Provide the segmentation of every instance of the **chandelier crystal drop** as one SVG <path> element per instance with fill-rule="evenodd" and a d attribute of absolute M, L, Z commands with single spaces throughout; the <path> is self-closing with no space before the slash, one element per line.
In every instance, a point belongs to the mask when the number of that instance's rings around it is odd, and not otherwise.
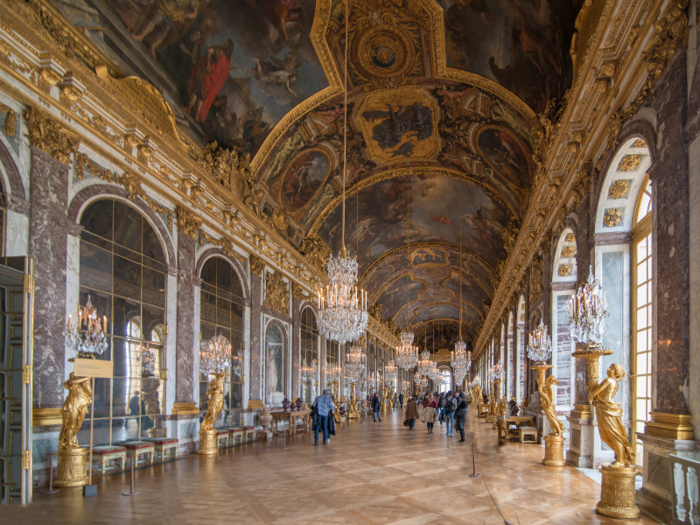
<path fill-rule="evenodd" d="M 456 384 L 461 385 L 471 365 L 470 353 L 466 351 L 466 342 L 460 341 L 455 344 L 455 350 L 452 354 L 451 366 L 452 366 Z"/>
<path fill-rule="evenodd" d="M 106 337 L 106 326 L 107 320 L 105 315 L 100 321 L 96 309 L 92 304 L 88 294 L 86 305 L 78 307 L 76 324 L 72 324 L 72 315 L 70 315 L 64 332 L 66 347 L 70 350 L 77 352 L 78 357 L 84 357 L 100 355 L 110 346 Z"/>
<path fill-rule="evenodd" d="M 417 388 L 421 385 L 422 381 L 422 377 L 420 373 L 419 372 L 415 372 L 413 380 L 416 387 Z"/>
<path fill-rule="evenodd" d="M 357 342 L 350 346 L 350 351 L 346 356 L 346 371 L 348 375 L 348 379 L 353 383 L 357 383 L 364 372 L 366 367 L 365 360 L 365 355 L 361 346 Z"/>
<path fill-rule="evenodd" d="M 428 375 L 432 369 L 433 362 L 430 357 L 430 350 L 425 350 L 420 354 L 421 358 L 417 365 L 418 369 L 418 373 L 422 375 Z"/>
<path fill-rule="evenodd" d="M 412 344 L 414 339 L 414 333 L 411 331 L 403 330 L 399 335 L 401 344 L 396 347 L 396 363 L 402 370 L 412 370 L 418 363 L 418 348 Z"/>
<path fill-rule="evenodd" d="M 208 375 L 218 373 L 222 373 L 226 368 L 230 366 L 231 358 L 231 345 L 223 335 L 219 334 L 211 339 L 200 343 L 200 368 L 203 373 Z"/>
<path fill-rule="evenodd" d="M 544 363 L 550 358 L 552 351 L 552 342 L 546 326 L 541 319 L 539 326 L 529 335 L 529 342 L 527 348 L 528 358 L 539 363 Z"/>
<path fill-rule="evenodd" d="M 578 293 L 571 298 L 568 304 L 569 321 L 571 337 L 578 342 L 586 343 L 592 346 L 601 346 L 606 322 L 610 312 L 605 292 L 603 292 L 600 280 L 594 278 L 593 268 L 591 265 L 587 283 L 582 283 L 579 288 Z"/>

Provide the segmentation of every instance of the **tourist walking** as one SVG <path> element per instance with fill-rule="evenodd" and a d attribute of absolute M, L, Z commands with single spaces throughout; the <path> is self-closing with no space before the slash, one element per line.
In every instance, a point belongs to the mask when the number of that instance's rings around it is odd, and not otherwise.
<path fill-rule="evenodd" d="M 378 417 L 380 423 L 382 421 L 381 418 L 380 414 L 381 408 L 381 401 L 378 395 L 378 394 L 375 393 L 371 403 L 371 407 L 373 411 L 373 421 L 376 422 Z"/>
<path fill-rule="evenodd" d="M 448 391 L 446 397 L 445 417 L 446 423 L 446 436 L 453 436 L 454 426 L 454 414 L 456 409 L 459 404 L 458 400 L 452 395 L 452 391 Z"/>
<path fill-rule="evenodd" d="M 459 442 L 465 442 L 465 426 L 468 406 L 466 401 L 462 400 L 460 403 L 455 413 L 454 420 L 455 429 L 459 431 L 461 438 Z"/>
<path fill-rule="evenodd" d="M 421 419 L 423 422 L 427 424 L 428 434 L 432 434 L 434 424 L 437 419 L 437 401 L 433 399 L 424 409 Z"/>
<path fill-rule="evenodd" d="M 324 389 L 322 395 L 316 397 L 311 407 L 316 410 L 316 414 L 315 437 L 315 446 L 318 446 L 318 441 L 319 429 L 322 429 L 323 435 L 323 443 L 325 446 L 330 439 L 329 428 L 329 417 L 334 408 L 333 402 L 327 389 Z"/>
<path fill-rule="evenodd" d="M 404 397 L 403 393 L 401 393 L 400 395 L 399 393 L 399 398 L 400 408 L 403 409 Z"/>
<path fill-rule="evenodd" d="M 445 410 L 447 402 L 443 393 L 440 393 L 438 401 L 438 412 L 440 424 L 442 425 L 445 420 Z"/>
<path fill-rule="evenodd" d="M 405 414 L 405 418 L 409 423 L 409 429 L 412 430 L 414 429 L 415 422 L 418 417 L 418 410 L 416 401 L 415 396 L 411 396 L 408 401 L 406 407 Z"/>

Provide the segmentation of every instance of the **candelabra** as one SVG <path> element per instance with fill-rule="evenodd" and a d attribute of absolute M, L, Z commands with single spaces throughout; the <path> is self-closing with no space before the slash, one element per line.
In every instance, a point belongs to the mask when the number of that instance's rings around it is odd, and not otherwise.
<path fill-rule="evenodd" d="M 416 393 L 420 387 L 422 383 L 422 377 L 420 373 L 415 371 L 414 375 L 413 380 L 415 387 Z"/>
<path fill-rule="evenodd" d="M 351 392 L 347 415 L 348 419 L 359 419 L 360 416 L 357 407 L 356 384 L 362 376 L 366 368 L 365 360 L 365 356 L 361 345 L 356 341 L 350 348 L 350 353 L 346 355 L 346 369 L 350 383 Z"/>
<path fill-rule="evenodd" d="M 76 324 L 72 324 L 72 313 L 69 317 L 64 335 L 67 348 L 77 352 L 78 357 L 92 357 L 103 354 L 109 346 L 106 336 L 107 328 L 107 319 L 104 315 L 101 323 L 97 313 L 96 308 L 92 305 L 90 297 L 88 294 L 86 305 L 78 307 Z"/>
<path fill-rule="evenodd" d="M 199 433 L 200 439 L 198 454 L 203 455 L 211 455 L 216 454 L 217 446 L 216 431 L 214 427 L 216 419 L 224 406 L 223 379 L 226 375 L 225 370 L 231 364 L 231 345 L 223 335 L 219 334 L 208 341 L 200 343 L 200 369 L 204 374 L 213 376 L 207 393 L 208 397 L 208 409 L 203 419 Z"/>
<path fill-rule="evenodd" d="M 385 375 L 389 383 L 395 383 L 397 376 L 398 368 L 394 360 L 390 360 L 385 368 Z"/>
<path fill-rule="evenodd" d="M 589 391 L 593 391 L 599 384 L 599 364 L 601 356 L 614 354 L 613 349 L 603 349 L 602 338 L 609 312 L 606 295 L 602 290 L 602 286 L 599 280 L 594 278 L 593 268 L 591 265 L 587 282 L 581 284 L 576 295 L 571 298 L 568 304 L 569 311 L 571 336 L 579 343 L 586 343 L 585 349 L 574 352 L 572 356 L 585 358 L 587 363 L 587 381 Z M 591 419 L 590 404 L 575 404 L 572 414 L 580 419 Z"/>
<path fill-rule="evenodd" d="M 340 255 L 336 258 L 331 255 L 327 265 L 329 285 L 324 289 L 318 291 L 318 318 L 319 332 L 325 337 L 343 344 L 349 341 L 358 339 L 364 332 L 368 323 L 367 300 L 367 292 L 356 287 L 358 268 L 356 257 L 348 257 L 343 246 Z"/>
<path fill-rule="evenodd" d="M 551 339 L 548 334 L 548 328 L 541 319 L 539 326 L 529 335 L 529 343 L 527 347 L 528 358 L 539 364 L 543 364 L 550 358 L 552 350 L 552 344 Z"/>

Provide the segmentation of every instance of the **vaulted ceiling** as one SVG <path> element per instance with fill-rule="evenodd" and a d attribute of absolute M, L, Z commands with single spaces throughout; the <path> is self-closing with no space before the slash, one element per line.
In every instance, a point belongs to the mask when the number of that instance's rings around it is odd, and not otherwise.
<path fill-rule="evenodd" d="M 128 74 L 140 76 L 160 88 L 173 109 L 180 129 L 201 145 L 212 141 L 250 156 L 261 196 L 260 208 L 294 247 L 316 234 L 337 253 L 342 243 L 343 129 L 347 124 L 348 161 L 345 240 L 349 254 L 358 256 L 362 286 L 369 290 L 370 300 L 400 328 L 412 326 L 421 344 L 432 345 L 432 323 L 438 319 L 445 338 L 454 340 L 461 311 L 465 340 L 475 340 L 494 291 L 491 277 L 505 256 L 502 234 L 506 228 L 517 227 L 527 206 L 535 169 L 532 161 L 534 116 L 569 88 L 573 77 L 569 48 L 581 0 L 351 0 L 348 30 L 348 122 L 344 118 L 343 72 L 345 49 L 344 3 L 339 0 L 162 0 L 129 2 L 122 0 L 55 0 L 54 5 Z"/>

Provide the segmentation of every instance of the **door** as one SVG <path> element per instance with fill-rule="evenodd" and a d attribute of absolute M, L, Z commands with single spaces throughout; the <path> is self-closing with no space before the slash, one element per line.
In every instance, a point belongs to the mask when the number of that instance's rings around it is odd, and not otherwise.
<path fill-rule="evenodd" d="M 27 504 L 31 502 L 32 493 L 31 450 L 32 446 L 31 423 L 32 360 L 33 280 L 31 264 L 25 257 L 0 258 L 0 402 L 2 406 L 0 413 L 0 502 L 6 504 Z"/>

